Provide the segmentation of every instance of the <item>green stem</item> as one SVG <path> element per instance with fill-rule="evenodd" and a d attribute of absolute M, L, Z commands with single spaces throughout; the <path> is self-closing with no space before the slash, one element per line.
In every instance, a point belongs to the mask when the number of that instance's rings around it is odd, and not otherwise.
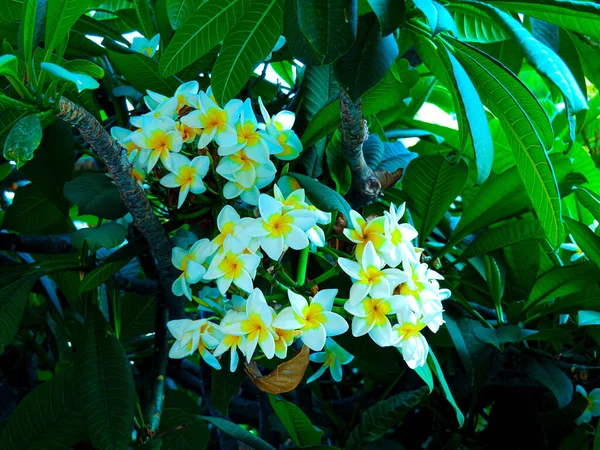
<path fill-rule="evenodd" d="M 288 298 L 287 294 L 283 293 L 281 294 L 277 294 L 266 296 L 265 297 L 266 300 L 269 301 L 273 301 L 284 300 Z"/>
<path fill-rule="evenodd" d="M 334 300 L 334 304 L 335 306 L 339 306 L 343 307 L 348 300 L 349 299 L 335 298 Z"/>
<path fill-rule="evenodd" d="M 188 213 L 177 213 L 175 217 L 177 221 L 178 220 L 184 220 L 196 218 L 201 216 L 211 210 L 210 206 L 202 208 L 202 209 Z"/>
<path fill-rule="evenodd" d="M 351 255 L 340 250 L 332 248 L 333 247 L 324 246 L 326 247 L 320 247 L 320 250 L 326 253 L 328 253 L 332 255 L 337 258 L 341 256 L 342 257 L 350 259 L 352 258 Z"/>
<path fill-rule="evenodd" d="M 287 273 L 283 267 L 279 262 L 276 262 L 275 266 L 277 271 L 276 272 L 276 277 L 281 279 L 281 280 L 286 287 L 298 287 L 298 283 L 295 282 Z"/>
<path fill-rule="evenodd" d="M 315 286 L 329 279 L 338 275 L 339 274 L 339 270 L 336 265 L 313 280 L 308 284 L 308 288 Z"/>
<path fill-rule="evenodd" d="M 308 258 L 310 251 L 309 245 L 303 249 L 301 251 L 299 256 L 297 272 L 297 276 L 296 280 L 297 284 L 302 285 L 305 283 L 306 277 Z"/>

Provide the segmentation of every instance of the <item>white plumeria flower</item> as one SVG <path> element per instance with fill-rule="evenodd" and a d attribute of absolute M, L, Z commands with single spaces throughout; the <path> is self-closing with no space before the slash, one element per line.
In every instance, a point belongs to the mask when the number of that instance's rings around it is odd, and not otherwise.
<path fill-rule="evenodd" d="M 578 417 L 575 421 L 577 425 L 584 423 L 589 423 L 593 417 L 600 416 L 600 388 L 594 388 L 588 395 L 585 389 L 581 386 L 577 385 L 575 390 L 585 397 L 588 403 L 582 415 Z"/>
<path fill-rule="evenodd" d="M 128 160 L 133 163 L 140 152 L 141 148 L 137 145 L 131 140 L 131 135 L 136 132 L 117 126 L 111 127 L 111 137 L 118 142 L 121 146 L 125 148 L 127 155 Z"/>
<path fill-rule="evenodd" d="M 325 233 L 322 228 L 317 225 L 315 225 L 308 230 L 307 231 L 307 236 L 312 243 L 318 247 L 323 247 L 327 245 Z M 317 216 L 317 224 L 326 225 L 330 224 L 332 217 L 331 213 L 322 211 L 312 205 L 308 205 L 308 210 L 314 212 Z"/>
<path fill-rule="evenodd" d="M 338 291 L 337 289 L 327 289 L 318 292 L 314 297 L 310 297 L 310 304 L 304 297 L 289 290 L 288 291 L 288 296 L 291 306 L 283 309 L 277 316 L 273 322 L 273 326 L 279 328 L 287 330 L 302 330 L 302 342 L 313 351 L 321 351 L 328 336 L 336 336 L 345 333 L 349 327 L 345 319 L 336 313 L 332 312 L 335 297 Z"/>
<path fill-rule="evenodd" d="M 437 293 L 436 298 L 427 297 L 423 303 L 422 308 L 422 314 L 427 317 L 431 318 L 427 325 L 432 332 L 436 333 L 443 324 L 444 320 L 442 315 L 443 309 L 442 301 L 445 300 L 451 296 L 451 291 L 448 289 L 440 289 L 439 284 L 437 280 L 430 280 Z"/>
<path fill-rule="evenodd" d="M 417 262 L 406 257 L 403 263 L 403 270 L 406 276 L 405 281 L 400 282 L 397 286 L 393 286 L 393 292 L 403 298 L 405 304 L 408 304 L 412 311 L 418 314 L 423 312 L 423 305 L 428 301 L 435 301 L 438 297 L 439 284 L 433 285 L 430 281 L 444 278 L 436 272 L 430 269 L 427 264 Z"/>
<path fill-rule="evenodd" d="M 170 157 L 172 153 L 177 153 L 181 150 L 183 142 L 181 135 L 177 130 L 175 122 L 173 120 L 166 118 L 159 119 L 146 116 L 142 118 L 142 132 L 136 132 L 131 134 L 132 141 L 141 148 L 149 150 L 148 163 L 147 170 L 150 171 L 154 168 L 159 158 L 165 167 L 169 168 Z"/>
<path fill-rule="evenodd" d="M 207 239 L 202 239 L 197 242 L 187 251 L 182 248 L 175 247 L 172 251 L 172 263 L 177 269 L 182 271 L 181 275 L 176 279 L 172 286 L 173 293 L 178 296 L 184 295 L 191 301 L 192 295 L 190 285 L 194 284 L 199 282 L 205 274 L 206 268 L 202 265 L 209 254 L 210 248 L 210 241 Z"/>
<path fill-rule="evenodd" d="M 408 276 L 403 272 L 397 269 L 384 269 L 385 263 L 375 250 L 372 242 L 368 241 L 359 263 L 346 258 L 338 258 L 338 263 L 342 270 L 346 273 L 355 281 L 351 288 L 348 302 L 353 305 L 357 304 L 368 295 L 374 298 L 380 298 L 389 294 L 392 286 L 408 280 Z"/>
<path fill-rule="evenodd" d="M 243 352 L 248 362 L 250 362 L 258 345 L 268 359 L 274 358 L 275 350 L 275 344 L 274 331 L 272 327 L 273 313 L 260 289 L 255 288 L 246 301 L 246 312 L 241 316 L 239 321 L 230 324 L 222 328 L 223 333 L 242 336 L 246 336 L 247 340 Z"/>
<path fill-rule="evenodd" d="M 391 345 L 392 333 L 392 326 L 390 321 L 387 316 L 393 314 L 402 304 L 402 297 L 390 294 L 377 298 L 367 297 L 357 304 L 345 303 L 344 308 L 354 316 L 352 322 L 352 333 L 355 337 L 359 337 L 368 333 L 375 343 L 382 347 Z"/>
<path fill-rule="evenodd" d="M 198 303 L 198 310 L 201 311 L 216 313 L 220 316 L 224 316 L 225 312 L 224 304 L 226 299 L 217 288 L 207 286 L 203 286 L 203 288 L 199 291 L 198 296 L 192 296 L 193 300 Z"/>
<path fill-rule="evenodd" d="M 237 351 L 238 347 L 241 351 L 245 347 L 246 341 L 246 336 L 232 335 L 223 333 L 223 335 L 220 342 L 213 353 L 214 357 L 218 357 L 230 350 L 230 371 L 235 372 L 237 368 L 239 360 L 239 356 Z M 225 327 L 241 320 L 242 320 L 245 313 L 230 310 L 224 316 L 219 326 L 221 330 Z"/>
<path fill-rule="evenodd" d="M 361 258 L 366 245 L 369 241 L 373 243 L 375 250 L 379 252 L 382 247 L 387 241 L 385 234 L 385 217 L 377 217 L 367 222 L 358 212 L 351 210 L 350 213 L 350 219 L 353 229 L 347 228 L 343 230 L 344 235 L 351 241 L 357 244 L 355 252 L 357 259 Z"/>
<path fill-rule="evenodd" d="M 223 248 L 222 252 L 216 254 L 204 276 L 208 280 L 216 280 L 219 291 L 225 295 L 232 283 L 244 291 L 248 292 L 252 292 L 253 288 L 253 279 L 255 278 L 257 268 L 260 263 L 260 257 L 253 254 L 244 254 L 233 251 L 231 245 L 226 243 Z"/>
<path fill-rule="evenodd" d="M 260 238 L 260 243 L 261 247 L 271 259 L 278 260 L 281 256 L 286 245 L 296 250 L 301 250 L 309 245 L 305 232 L 315 225 L 317 218 L 315 214 L 307 210 L 295 210 L 284 212 L 282 204 L 269 195 L 261 194 L 258 203 L 259 211 L 261 217 L 250 224 L 245 229 L 250 236 Z"/>
<path fill-rule="evenodd" d="M 237 142 L 237 133 L 234 125 L 238 119 L 242 103 L 240 100 L 234 99 L 227 103 L 224 108 L 221 108 L 205 93 L 201 90 L 196 97 L 194 102 L 191 106 L 198 108 L 181 118 L 181 122 L 186 125 L 193 128 L 202 130 L 198 144 L 198 148 L 204 148 L 214 139 L 219 146 L 235 146 Z"/>
<path fill-rule="evenodd" d="M 310 361 L 324 364 L 310 377 L 307 380 L 307 384 L 319 378 L 329 367 L 332 378 L 339 383 L 342 379 L 342 366 L 350 363 L 355 357 L 330 338 L 327 338 L 325 345 L 325 352 L 314 353 L 310 355 Z"/>
<path fill-rule="evenodd" d="M 394 204 L 391 202 L 389 211 L 384 211 L 385 219 L 385 234 L 389 242 L 385 244 L 385 252 L 382 248 L 382 255 L 388 265 L 392 267 L 396 267 L 407 257 L 416 260 L 414 248 L 411 241 L 417 237 L 418 233 L 412 225 L 404 223 L 400 225 L 399 221 L 405 213 L 405 202 L 396 209 Z"/>
<path fill-rule="evenodd" d="M 404 359 L 408 366 L 412 369 L 423 366 L 426 362 L 429 350 L 429 346 L 425 337 L 421 334 L 421 330 L 425 328 L 432 317 L 418 317 L 408 306 L 404 306 L 397 311 L 397 316 L 398 324 L 394 325 L 393 332 L 394 337 L 392 344 L 400 349 Z"/>
<path fill-rule="evenodd" d="M 221 158 L 217 166 L 216 171 L 222 176 L 238 183 L 246 189 L 250 188 L 256 184 L 257 178 L 274 177 L 276 173 L 276 166 L 269 160 L 263 163 L 252 160 L 245 152 L 243 148 L 236 152 L 228 155 Z"/>
<path fill-rule="evenodd" d="M 241 218 L 237 211 L 231 205 L 225 205 L 220 212 L 217 218 L 217 226 L 220 233 L 212 240 L 213 252 L 223 248 L 226 241 L 234 253 L 242 253 L 248 246 L 251 238 L 248 234 L 243 232 L 245 226 L 254 220 L 250 218 Z"/>
<path fill-rule="evenodd" d="M 265 107 L 260 96 L 258 101 L 262 116 L 265 121 L 265 131 L 276 140 L 283 150 L 275 154 L 276 157 L 285 161 L 296 159 L 303 149 L 301 141 L 292 129 L 295 119 L 295 114 L 290 111 L 281 111 L 271 118 Z"/>
<path fill-rule="evenodd" d="M 148 57 L 152 58 L 156 52 L 160 41 L 160 34 L 157 34 L 149 40 L 144 37 L 135 37 L 131 44 L 131 49 Z"/>
<path fill-rule="evenodd" d="M 207 156 L 198 156 L 190 161 L 186 156 L 179 154 L 173 154 L 170 158 L 170 165 L 167 167 L 170 173 L 161 178 L 160 184 L 168 188 L 176 188 L 180 187 L 180 191 L 178 201 L 178 209 L 182 206 L 189 192 L 198 195 L 206 191 L 206 187 L 203 180 L 209 170 L 210 161 Z"/>
<path fill-rule="evenodd" d="M 219 362 L 209 350 L 216 348 L 219 342 L 215 337 L 211 335 L 213 324 L 204 319 L 197 320 L 182 319 L 167 322 L 168 328 L 176 340 L 169 352 L 169 357 L 175 359 L 181 359 L 191 355 L 197 350 L 204 361 L 217 370 L 221 369 Z"/>
<path fill-rule="evenodd" d="M 145 180 L 147 175 L 145 170 L 145 165 L 142 164 L 139 160 L 140 159 L 135 159 L 132 164 L 131 174 L 138 184 L 143 187 L 143 184 Z"/>
<path fill-rule="evenodd" d="M 287 353 L 288 347 L 293 343 L 295 332 L 294 334 L 294 330 L 284 330 L 279 328 L 273 327 L 274 330 L 277 337 L 275 341 L 275 355 L 280 359 L 284 359 L 287 357 Z"/>
<path fill-rule="evenodd" d="M 281 153 L 283 150 L 279 144 L 269 135 L 258 128 L 258 123 L 256 117 L 252 108 L 250 99 L 246 99 L 241 109 L 240 118 L 236 126 L 237 141 L 233 144 L 220 146 L 218 152 L 219 156 L 225 156 L 233 154 L 243 148 L 246 156 L 253 161 L 264 164 L 270 161 L 269 156 L 273 154 Z"/>
<path fill-rule="evenodd" d="M 254 186 L 247 188 L 236 182 L 234 177 L 230 174 L 222 175 L 228 181 L 223 188 L 223 196 L 227 199 L 232 199 L 239 196 L 246 203 L 253 206 L 257 206 L 259 201 L 260 191 L 263 188 L 267 186 L 274 180 L 276 174 L 275 172 L 267 176 L 263 177 L 257 176 Z M 258 169 L 256 173 L 259 173 Z"/>

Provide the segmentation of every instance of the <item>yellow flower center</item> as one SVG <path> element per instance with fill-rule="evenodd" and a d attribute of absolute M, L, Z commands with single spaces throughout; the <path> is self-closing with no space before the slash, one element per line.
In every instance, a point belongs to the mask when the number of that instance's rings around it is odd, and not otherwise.
<path fill-rule="evenodd" d="M 176 178 L 177 183 L 181 185 L 184 185 L 192 182 L 193 175 L 197 174 L 197 170 L 193 167 L 189 166 L 183 166 L 179 171 L 179 173 Z"/>
<path fill-rule="evenodd" d="M 401 336 L 401 340 L 406 340 L 410 338 L 414 338 L 418 337 L 420 332 L 426 325 L 420 322 L 415 324 L 409 322 L 405 322 L 398 328 L 398 332 Z"/>
<path fill-rule="evenodd" d="M 215 127 L 218 133 L 224 131 L 226 126 L 227 120 L 227 114 L 225 111 L 218 108 L 210 108 L 206 115 L 201 115 L 200 119 L 204 127 L 204 131 L 211 133 Z"/>
<path fill-rule="evenodd" d="M 372 299 L 370 303 L 366 308 L 368 314 L 367 321 L 374 324 L 374 326 L 380 326 L 384 324 L 387 320 L 387 315 L 392 313 L 391 305 L 383 299 Z"/>
<path fill-rule="evenodd" d="M 273 214 L 268 220 L 266 225 L 266 229 L 271 233 L 276 233 L 281 234 L 285 236 L 291 231 L 291 225 L 292 219 L 285 215 L 277 214 Z"/>
<path fill-rule="evenodd" d="M 374 283 L 378 281 L 383 274 L 377 267 L 373 266 L 368 266 L 366 270 L 361 270 L 360 274 L 359 274 L 362 280 L 369 283 Z"/>
<path fill-rule="evenodd" d="M 305 307 L 302 312 L 304 317 L 301 321 L 305 323 L 304 329 L 308 329 L 317 328 L 321 324 L 325 323 L 326 319 L 325 315 L 322 314 L 323 310 L 322 306 L 318 304 L 312 304 Z"/>
<path fill-rule="evenodd" d="M 243 265 L 236 255 L 232 253 L 228 253 L 224 258 L 219 264 L 219 268 L 225 275 L 223 276 L 235 279 L 239 277 L 243 269 Z"/>
<path fill-rule="evenodd" d="M 244 124 L 238 124 L 236 128 L 237 134 L 238 144 L 246 143 L 247 146 L 252 146 L 257 145 L 260 139 L 260 136 L 256 130 L 254 124 L 251 122 L 247 122 Z"/>

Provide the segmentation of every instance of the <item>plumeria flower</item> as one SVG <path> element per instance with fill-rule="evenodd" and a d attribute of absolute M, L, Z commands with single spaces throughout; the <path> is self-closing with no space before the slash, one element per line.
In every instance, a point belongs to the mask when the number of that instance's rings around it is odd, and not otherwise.
<path fill-rule="evenodd" d="M 187 251 L 182 248 L 175 247 L 172 251 L 172 263 L 177 269 L 182 271 L 181 275 L 176 279 L 172 286 L 173 293 L 178 296 L 184 295 L 191 300 L 192 296 L 190 285 L 194 284 L 199 282 L 205 274 L 206 268 L 202 265 L 208 256 L 210 251 L 210 241 L 207 239 L 202 239 L 197 242 Z"/>
<path fill-rule="evenodd" d="M 160 41 L 160 34 L 157 34 L 149 40 L 144 37 L 135 37 L 131 44 L 131 50 L 135 51 L 151 58 L 153 57 L 156 52 L 158 46 Z"/>
<path fill-rule="evenodd" d="M 352 333 L 355 337 L 359 337 L 368 333 L 375 343 L 383 347 L 391 345 L 392 333 L 392 326 L 390 321 L 387 316 L 393 314 L 402 304 L 402 297 L 388 294 L 382 297 L 375 298 L 371 297 L 367 297 L 357 304 L 345 303 L 344 308 L 354 316 L 352 322 Z"/>
<path fill-rule="evenodd" d="M 246 301 L 246 311 L 239 321 L 233 323 L 226 326 L 222 327 L 222 331 L 227 334 L 246 336 L 247 340 L 243 352 L 248 362 L 252 359 L 257 345 L 261 348 L 266 357 L 269 359 L 273 358 L 275 351 L 275 344 L 274 331 L 272 327 L 273 313 L 260 289 L 255 288 Z"/>
<path fill-rule="evenodd" d="M 349 327 L 345 319 L 338 314 L 332 311 L 334 299 L 338 291 L 337 289 L 327 289 L 318 292 L 314 297 L 310 297 L 310 304 L 304 297 L 289 290 L 288 291 L 288 296 L 291 306 L 283 309 L 277 316 L 273 323 L 273 327 L 289 330 L 302 330 L 302 342 L 312 350 L 317 351 L 323 350 L 327 336 L 336 336 L 345 333 Z"/>
<path fill-rule="evenodd" d="M 150 171 L 154 168 L 159 158 L 160 158 L 165 167 L 169 168 L 170 157 L 172 153 L 176 153 L 180 151 L 183 143 L 181 135 L 177 129 L 174 121 L 170 119 L 164 118 L 159 119 L 146 116 L 142 118 L 142 132 L 138 133 L 132 133 L 131 138 L 134 143 L 142 148 L 150 150 L 148 158 L 148 166 L 147 170 Z"/>
<path fill-rule="evenodd" d="M 582 415 L 578 417 L 575 421 L 577 425 L 584 423 L 589 423 L 593 417 L 600 416 L 600 388 L 596 388 L 591 391 L 588 395 L 585 389 L 581 386 L 577 385 L 575 390 L 585 397 L 588 403 Z"/>
<path fill-rule="evenodd" d="M 444 322 L 442 312 L 444 311 L 442 302 L 451 296 L 451 291 L 448 289 L 440 289 L 439 284 L 437 280 L 432 280 L 431 282 L 434 287 L 437 294 L 435 298 L 431 297 L 427 297 L 423 303 L 422 308 L 422 315 L 431 317 L 431 319 L 427 325 L 432 332 L 436 333 L 443 324 Z"/>
<path fill-rule="evenodd" d="M 191 162 L 186 156 L 179 154 L 173 154 L 170 158 L 170 163 L 167 167 L 170 173 L 161 178 L 160 184 L 168 188 L 176 188 L 180 187 L 180 191 L 178 201 L 178 209 L 182 206 L 190 191 L 194 194 L 201 194 L 207 190 L 203 180 L 207 173 L 209 168 L 210 161 L 207 156 L 197 156 Z"/>
<path fill-rule="evenodd" d="M 230 371 L 235 372 L 237 368 L 239 360 L 237 349 L 243 349 L 246 342 L 246 336 L 224 334 L 224 332 L 220 342 L 213 353 L 214 357 L 218 357 L 230 350 Z M 239 316 L 245 314 L 231 310 L 224 315 L 219 326 L 221 330 L 225 327 L 243 319 Z"/>
<path fill-rule="evenodd" d="M 276 140 L 283 150 L 275 155 L 278 158 L 285 161 L 294 160 L 302 151 L 302 143 L 292 128 L 295 121 L 295 114 L 290 111 L 281 111 L 271 118 L 260 97 L 258 101 L 262 116 L 265 122 L 265 131 Z"/>
<path fill-rule="evenodd" d="M 250 188 L 255 184 L 258 177 L 263 177 L 275 176 L 276 172 L 276 166 L 269 160 L 263 163 L 258 162 L 253 160 L 246 154 L 244 149 L 241 149 L 236 152 L 228 155 L 221 158 L 217 166 L 216 171 L 222 176 L 232 180 L 238 183 L 246 189 Z"/>
<path fill-rule="evenodd" d="M 197 81 L 194 80 L 181 84 L 177 89 L 172 97 L 168 97 L 150 90 L 146 90 L 148 95 L 143 98 L 146 105 L 150 110 L 153 117 L 167 117 L 175 119 L 183 106 L 190 106 L 197 103 L 197 95 L 199 91 L 199 85 Z"/>
<path fill-rule="evenodd" d="M 222 317 L 225 315 L 225 308 L 224 304 L 226 300 L 225 296 L 221 294 L 218 288 L 203 286 L 203 288 L 199 291 L 198 296 L 192 296 L 193 300 L 198 304 L 198 310 L 215 313 Z"/>
<path fill-rule="evenodd" d="M 385 234 L 385 217 L 378 217 L 367 222 L 358 212 L 352 210 L 350 213 L 350 218 L 353 228 L 352 230 L 347 228 L 343 230 L 344 235 L 351 241 L 357 244 L 355 252 L 357 258 L 361 258 L 366 245 L 369 241 L 373 243 L 375 250 L 379 252 L 381 248 L 387 241 Z"/>
<path fill-rule="evenodd" d="M 217 226 L 220 233 L 212 240 L 213 252 L 223 248 L 226 241 L 234 253 L 242 253 L 243 250 L 248 247 L 251 237 L 243 232 L 244 226 L 252 222 L 252 218 L 241 218 L 235 209 L 229 205 L 225 205 L 220 212 L 217 218 Z"/>
<path fill-rule="evenodd" d="M 308 230 L 307 231 L 307 236 L 312 243 L 318 247 L 323 247 L 327 244 L 326 239 L 325 233 L 319 225 L 315 225 Z M 327 225 L 331 223 L 332 217 L 331 213 L 322 211 L 317 208 L 313 205 L 309 205 L 307 210 L 314 212 L 317 217 L 317 224 L 323 225 Z"/>
<path fill-rule="evenodd" d="M 438 296 L 439 283 L 434 285 L 430 280 L 444 279 L 438 273 L 430 269 L 427 264 L 417 262 L 406 257 L 403 263 L 403 267 L 406 278 L 397 285 L 393 287 L 393 292 L 403 298 L 405 303 L 408 304 L 412 311 L 416 313 L 421 313 L 423 308 L 424 303 L 430 300 L 436 300 Z"/>
<path fill-rule="evenodd" d="M 258 205 L 260 195 L 260 189 L 261 189 L 269 185 L 275 178 L 275 173 L 264 177 L 257 176 L 255 183 L 251 188 L 246 188 L 234 180 L 236 179 L 230 174 L 224 174 L 223 177 L 229 181 L 223 186 L 223 196 L 227 199 L 233 199 L 239 196 L 243 201 L 250 205 L 254 206 Z"/>
<path fill-rule="evenodd" d="M 368 241 L 359 263 L 346 258 L 338 258 L 338 265 L 355 281 L 351 288 L 348 302 L 351 304 L 357 304 L 368 295 L 374 298 L 380 298 L 388 294 L 391 288 L 390 281 L 395 285 L 408 280 L 408 276 L 403 272 L 397 269 L 383 269 L 385 263 L 375 250 L 372 242 Z"/>
<path fill-rule="evenodd" d="M 131 139 L 131 135 L 136 132 L 117 126 L 111 127 L 111 137 L 119 143 L 123 147 L 124 147 L 127 153 L 127 157 L 130 162 L 134 161 L 141 150 L 139 146 L 134 143 Z"/>
<path fill-rule="evenodd" d="M 237 142 L 237 133 L 234 125 L 237 121 L 242 104 L 240 100 L 234 99 L 227 103 L 224 108 L 221 108 L 205 93 L 201 90 L 196 97 L 195 102 L 191 105 L 198 109 L 191 112 L 180 119 L 182 123 L 190 127 L 202 130 L 198 144 L 198 148 L 204 148 L 214 139 L 219 146 L 235 146 Z"/>
<path fill-rule="evenodd" d="M 393 339 L 392 344 L 401 350 L 404 359 L 408 366 L 412 369 L 423 366 L 426 362 L 429 350 L 429 346 L 425 337 L 421 334 L 421 330 L 425 328 L 432 317 L 419 317 L 407 306 L 403 306 L 397 310 L 397 318 L 398 322 L 393 329 Z"/>
<path fill-rule="evenodd" d="M 355 357 L 330 338 L 327 338 L 325 345 L 325 352 L 314 353 L 310 355 L 310 361 L 320 363 L 323 365 L 307 380 L 307 384 L 319 378 L 329 367 L 332 378 L 337 382 L 340 382 L 342 378 L 342 366 L 350 363 Z"/>
<path fill-rule="evenodd" d="M 258 203 L 259 211 L 261 217 L 250 224 L 245 229 L 251 236 L 260 238 L 260 243 L 261 247 L 271 259 L 278 260 L 281 256 L 286 245 L 296 250 L 301 250 L 309 245 L 305 232 L 315 225 L 317 218 L 315 214 L 307 210 L 295 210 L 284 212 L 282 204 L 269 195 L 261 194 Z"/>
<path fill-rule="evenodd" d="M 132 165 L 131 174 L 138 184 L 143 187 L 143 184 L 145 180 L 147 175 L 144 169 L 144 167 L 140 161 L 136 159 L 133 163 Z"/>
<path fill-rule="evenodd" d="M 229 243 L 225 243 L 222 252 L 216 254 L 204 276 L 208 280 L 217 280 L 217 285 L 220 292 L 225 295 L 232 283 L 241 289 L 247 292 L 252 292 L 253 288 L 253 279 L 255 278 L 257 268 L 260 263 L 260 257 L 253 254 L 243 254 L 234 251 Z"/>
<path fill-rule="evenodd" d="M 411 241 L 416 238 L 418 234 L 415 228 L 409 224 L 400 224 L 399 221 L 405 213 L 405 202 L 396 209 L 395 205 L 391 202 L 389 211 L 384 211 L 385 219 L 385 234 L 388 240 L 386 251 L 382 251 L 382 256 L 390 267 L 397 267 L 403 260 L 406 257 L 416 260 L 414 248 Z"/>
<path fill-rule="evenodd" d="M 292 345 L 295 335 L 294 330 L 285 330 L 278 328 L 273 327 L 274 330 L 277 337 L 275 341 L 275 355 L 280 359 L 285 359 L 287 356 L 287 351 L 289 346 Z"/>
<path fill-rule="evenodd" d="M 242 107 L 239 121 L 236 125 L 236 132 L 237 138 L 236 143 L 219 147 L 218 152 L 220 156 L 226 156 L 234 153 L 243 148 L 246 156 L 253 161 L 263 164 L 269 162 L 269 158 L 270 154 L 277 154 L 283 151 L 280 145 L 273 138 L 263 131 L 258 129 L 258 123 L 256 117 L 252 108 L 250 99 L 246 99 Z"/>
<path fill-rule="evenodd" d="M 202 129 L 197 128 L 193 128 L 179 121 L 175 123 L 177 130 L 181 133 L 183 143 L 192 143 L 198 135 L 202 134 Z"/>
<path fill-rule="evenodd" d="M 215 369 L 220 370 L 221 366 L 216 358 L 209 350 L 216 348 L 219 343 L 217 339 L 210 334 L 212 324 L 205 319 L 196 320 L 184 319 L 167 322 L 167 327 L 176 340 L 169 352 L 169 357 L 175 359 L 181 359 L 191 355 L 197 349 L 200 355 L 205 362 Z"/>

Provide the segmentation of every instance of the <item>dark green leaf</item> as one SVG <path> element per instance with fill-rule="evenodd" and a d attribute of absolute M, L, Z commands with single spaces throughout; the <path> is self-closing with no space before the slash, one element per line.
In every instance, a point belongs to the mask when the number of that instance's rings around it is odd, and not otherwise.
<path fill-rule="evenodd" d="M 78 177 L 64 185 L 64 195 L 69 201 L 78 205 L 80 215 L 89 214 L 108 219 L 115 220 L 122 217 L 127 213 L 127 209 L 121 200 L 118 188 L 103 174 L 86 174 Z"/>
<path fill-rule="evenodd" d="M 121 244 L 125 239 L 127 235 L 127 229 L 118 223 L 107 223 L 95 228 L 85 228 L 75 231 L 72 235 L 71 241 L 73 246 L 80 249 L 82 249 L 85 243 L 92 253 L 101 248 L 113 248 Z"/>
<path fill-rule="evenodd" d="M 342 152 L 341 135 L 339 131 L 336 131 L 327 145 L 326 152 L 327 164 L 330 175 L 336 185 L 336 191 L 342 195 L 345 195 L 349 189 L 351 184 L 351 172 Z"/>
<path fill-rule="evenodd" d="M 61 212 L 46 196 L 40 188 L 31 184 L 18 188 L 12 204 L 6 211 L 2 225 L 5 229 L 17 231 L 26 234 L 32 234 L 41 233 L 45 231 L 50 232 L 61 224 L 61 220 L 65 217 Z"/>
<path fill-rule="evenodd" d="M 11 343 L 13 338 L 17 331 L 26 305 L 29 293 L 33 285 L 42 274 L 37 273 L 18 280 L 0 289 L 0 355 L 4 352 L 5 347 Z"/>
<path fill-rule="evenodd" d="M 554 365 L 550 360 L 538 360 L 531 358 L 523 359 L 523 369 L 529 377 L 544 384 L 555 396 L 557 400 L 559 409 L 569 405 L 573 396 L 573 385 L 568 376 Z"/>
<path fill-rule="evenodd" d="M 199 5 L 196 0 L 166 0 L 167 15 L 171 26 L 173 30 L 177 30 L 189 19 L 191 19 L 193 13 L 198 9 Z"/>
<path fill-rule="evenodd" d="M 502 42 L 509 39 L 509 35 L 488 15 L 483 11 L 474 6 L 467 3 L 449 4 L 448 8 L 454 15 L 454 19 L 457 29 L 456 37 L 465 42 L 484 43 Z"/>
<path fill-rule="evenodd" d="M 432 350 L 430 348 L 427 362 L 431 370 L 436 376 L 442 388 L 443 393 L 448 401 L 452 406 L 456 412 L 457 420 L 460 428 L 463 426 L 465 418 L 455 401 L 451 391 L 446 381 L 440 365 Z"/>
<path fill-rule="evenodd" d="M 405 0 L 367 0 L 376 15 L 380 24 L 381 31 L 383 36 L 386 36 L 394 32 L 400 25 L 403 22 L 406 11 L 406 7 Z"/>
<path fill-rule="evenodd" d="M 34 48 L 43 40 L 47 2 L 46 0 L 25 0 L 23 7 L 23 18 L 20 30 L 20 47 L 23 53 L 24 60 L 27 66 L 34 63 L 32 59 Z"/>
<path fill-rule="evenodd" d="M 132 0 L 135 8 L 138 21 L 142 33 L 148 40 L 152 38 L 157 32 L 152 15 L 150 4 L 149 0 Z"/>
<path fill-rule="evenodd" d="M 46 54 L 50 54 L 55 49 L 64 43 L 70 30 L 78 19 L 84 13 L 90 8 L 92 0 L 48 0 L 47 5 L 45 44 Z"/>
<path fill-rule="evenodd" d="M 568 231 L 573 237 L 576 243 L 587 257 L 593 262 L 600 267 L 600 237 L 595 234 L 589 227 L 577 221 L 565 216 L 564 220 L 567 226 Z"/>
<path fill-rule="evenodd" d="M 303 33 L 300 28 L 298 17 L 298 0 L 285 0 L 284 25 L 284 35 L 287 43 L 295 59 L 297 59 L 307 66 L 319 66 L 324 64 L 324 57 L 316 52 L 314 48 Z"/>
<path fill-rule="evenodd" d="M 278 396 L 273 395 L 269 395 L 270 402 L 278 418 L 279 418 L 295 444 L 301 447 L 316 445 L 320 443 L 324 433 L 313 425 L 308 417 L 302 411 L 299 407 L 289 402 Z"/>
<path fill-rule="evenodd" d="M 587 188 L 579 186 L 573 188 L 578 201 L 586 208 L 587 208 L 592 215 L 596 220 L 600 220 L 600 196 L 591 190 Z"/>
<path fill-rule="evenodd" d="M 160 423 L 161 440 L 163 440 L 163 449 L 194 450 L 202 450 L 207 448 L 210 436 L 210 433 L 205 422 L 201 420 L 196 416 L 189 413 L 182 409 L 177 408 L 165 407 L 163 411 L 163 416 Z"/>
<path fill-rule="evenodd" d="M 211 388 L 210 392 L 212 405 L 220 411 L 226 416 L 228 415 L 229 405 L 232 399 L 238 392 L 246 376 L 240 365 L 234 373 L 229 371 L 230 361 L 229 363 L 230 353 L 221 358 L 221 365 L 225 368 L 219 371 L 212 369 L 211 384 Z"/>
<path fill-rule="evenodd" d="M 42 139 L 42 128 L 38 115 L 30 115 L 22 118 L 13 126 L 8 135 L 4 144 L 3 156 L 8 160 L 15 161 L 18 168 L 33 158 L 34 152 L 40 144 Z"/>
<path fill-rule="evenodd" d="M 236 439 L 249 445 L 257 450 L 276 450 L 271 445 L 243 428 L 242 427 L 227 420 L 215 417 L 205 416 L 200 416 L 206 421 L 210 423 L 222 431 Z"/>
<path fill-rule="evenodd" d="M 154 331 L 155 317 L 155 304 L 154 297 L 126 293 L 119 299 L 120 310 L 121 326 L 119 338 L 123 343 L 135 337 L 149 333 Z"/>
<path fill-rule="evenodd" d="M 84 324 L 81 340 L 77 346 L 75 373 L 76 395 L 79 403 L 82 407 L 88 433 L 94 446 L 100 448 L 118 450 L 126 448 L 130 441 L 135 403 L 134 399 L 135 387 L 130 365 L 125 351 L 97 308 L 91 308 Z"/>

